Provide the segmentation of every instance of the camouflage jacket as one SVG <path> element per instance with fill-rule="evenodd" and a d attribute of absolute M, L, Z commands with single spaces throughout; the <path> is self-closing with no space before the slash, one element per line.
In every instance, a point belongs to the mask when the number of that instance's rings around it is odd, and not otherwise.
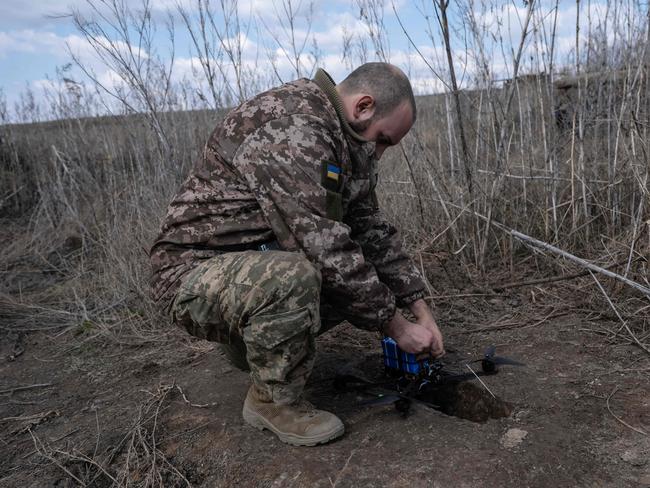
<path fill-rule="evenodd" d="M 151 250 L 153 298 L 168 304 L 183 276 L 199 262 L 241 244 L 277 240 L 283 250 L 303 253 L 322 273 L 322 298 L 354 325 L 366 329 L 379 329 L 394 316 L 396 306 L 404 306 L 423 296 L 424 283 L 420 273 L 403 251 L 396 229 L 382 218 L 375 199 L 377 162 L 374 156 L 374 144 L 363 139 L 351 129 L 344 117 L 341 101 L 328 74 L 320 69 L 313 80 L 301 79 L 260 94 L 231 111 L 212 133 L 200 159 L 170 204 L 159 235 Z"/>

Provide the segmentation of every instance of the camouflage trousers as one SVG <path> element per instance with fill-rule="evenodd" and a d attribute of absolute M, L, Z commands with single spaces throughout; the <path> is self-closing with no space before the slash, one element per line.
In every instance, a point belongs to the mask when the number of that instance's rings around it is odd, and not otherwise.
<path fill-rule="evenodd" d="M 311 372 L 315 357 L 315 337 L 321 328 L 320 303 L 321 276 L 319 272 L 302 254 L 278 251 L 246 251 L 221 254 L 198 265 L 184 280 L 172 304 L 171 312 L 174 322 L 196 337 L 228 344 L 243 343 L 247 362 L 250 368 L 252 380 L 260 392 L 278 404 L 290 404 L 298 399 Z M 327 321 L 332 326 L 339 321 L 335 318 Z"/>

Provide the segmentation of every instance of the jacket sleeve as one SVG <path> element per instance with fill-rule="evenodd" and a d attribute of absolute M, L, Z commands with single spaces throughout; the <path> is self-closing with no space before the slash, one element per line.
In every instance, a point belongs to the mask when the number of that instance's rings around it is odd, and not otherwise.
<path fill-rule="evenodd" d="M 396 308 L 394 294 L 379 278 L 373 266 L 365 260 L 361 247 L 351 238 L 349 226 L 328 216 L 328 191 L 322 184 L 322 163 L 340 161 L 340 141 L 320 118 L 304 115 L 294 115 L 271 121 L 259 128 L 245 139 L 235 154 L 233 165 L 247 181 L 282 248 L 289 251 L 301 251 L 320 270 L 322 277 L 322 296 L 356 327 L 368 329 L 380 329 L 393 317 Z"/>
<path fill-rule="evenodd" d="M 403 250 L 400 237 L 396 228 L 384 219 L 378 207 L 373 186 L 366 196 L 355 201 L 348 210 L 345 221 L 351 227 L 351 237 L 360 244 L 365 257 L 370 261 L 376 270 L 379 279 L 389 287 L 395 296 L 397 306 L 403 307 L 424 296 L 426 287 L 423 277 L 415 265 Z"/>

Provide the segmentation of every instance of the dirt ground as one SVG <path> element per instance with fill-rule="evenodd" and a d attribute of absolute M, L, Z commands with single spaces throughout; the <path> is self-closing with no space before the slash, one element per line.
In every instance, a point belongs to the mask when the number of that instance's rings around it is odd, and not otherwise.
<path fill-rule="evenodd" d="M 312 402 L 339 415 L 347 426 L 344 438 L 330 444 L 311 448 L 293 448 L 243 423 L 240 410 L 249 384 L 247 375 L 229 365 L 212 344 L 189 340 L 178 331 L 168 329 L 159 340 L 133 345 L 94 339 L 91 325 L 19 333 L 11 323 L 3 323 L 0 332 L 0 487 L 141 486 L 156 479 L 161 486 L 362 487 L 650 487 L 650 356 L 615 332 L 620 328 L 581 283 L 574 281 L 498 290 L 483 285 L 453 282 L 454 271 L 440 269 L 433 260 L 427 264 L 438 316 L 452 360 L 479 358 L 486 345 L 496 344 L 498 353 L 526 362 L 525 368 L 503 367 L 497 375 L 483 378 L 490 391 L 513 406 L 511 416 L 476 423 L 416 405 L 405 419 L 392 406 L 362 407 L 363 394 L 334 390 L 331 380 L 336 374 L 350 373 L 378 380 L 382 374 L 379 336 L 343 325 L 318 338 L 319 358 L 305 395 Z M 50 286 L 54 280 L 27 275 L 34 286 Z M 15 284 L 5 283 L 3 293 L 16 295 Z M 522 273 L 506 280 L 530 278 Z M 544 273 L 528 269 L 537 278 Z"/>

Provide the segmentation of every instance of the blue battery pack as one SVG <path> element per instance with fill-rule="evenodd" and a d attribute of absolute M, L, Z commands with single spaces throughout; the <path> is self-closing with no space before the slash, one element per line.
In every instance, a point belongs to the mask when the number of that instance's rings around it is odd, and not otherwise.
<path fill-rule="evenodd" d="M 382 345 L 384 364 L 386 368 L 404 373 L 415 375 L 428 372 L 429 368 L 429 364 L 428 360 L 417 360 L 415 355 L 411 353 L 407 353 L 401 350 L 393 339 L 389 337 L 382 338 Z"/>

